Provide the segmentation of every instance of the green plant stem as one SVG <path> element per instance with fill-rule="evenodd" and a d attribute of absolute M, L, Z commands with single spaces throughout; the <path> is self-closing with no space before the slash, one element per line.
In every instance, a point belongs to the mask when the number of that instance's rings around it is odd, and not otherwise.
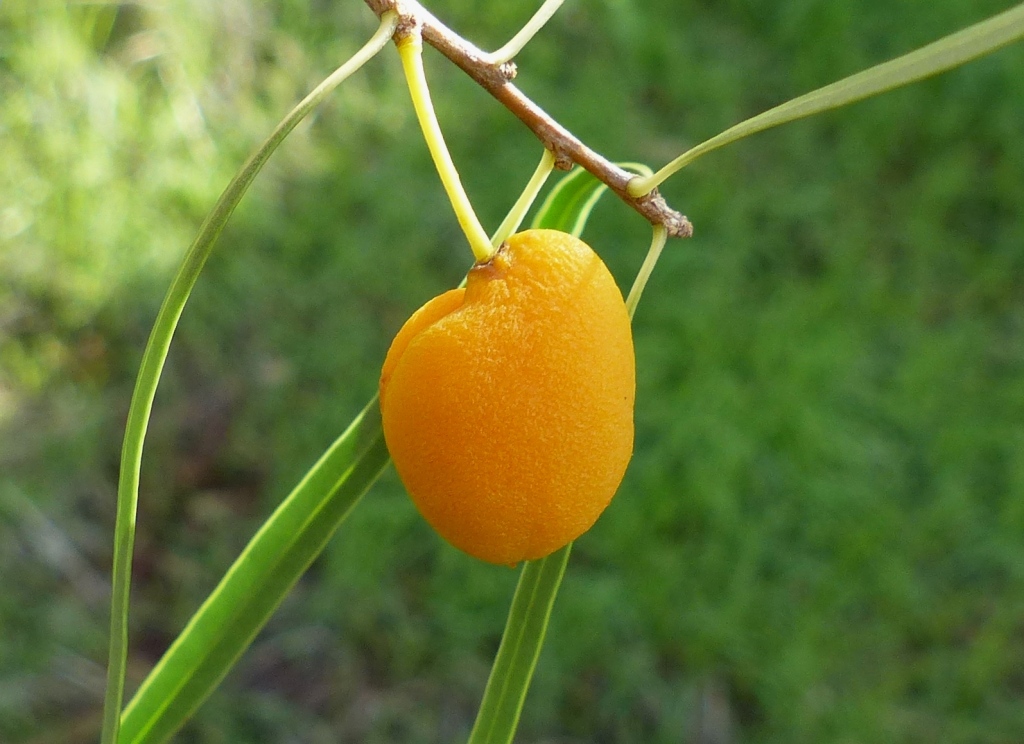
<path fill-rule="evenodd" d="M 527 23 L 512 39 L 499 49 L 487 56 L 487 61 L 493 64 L 502 64 L 512 60 L 541 29 L 561 6 L 565 0 L 546 0 Z"/>
<path fill-rule="evenodd" d="M 101 741 L 105 744 L 115 744 L 118 738 L 128 652 L 128 617 L 132 561 L 143 445 L 157 387 L 174 331 L 191 291 L 225 224 L 253 180 L 271 155 L 296 125 L 337 86 L 381 50 L 393 34 L 397 24 L 397 14 L 389 13 L 383 16 L 375 34 L 356 54 L 321 83 L 287 115 L 229 184 L 202 225 L 196 238 L 188 250 L 159 310 L 142 359 L 127 419 L 121 459 L 113 556 L 109 654 Z"/>
<path fill-rule="evenodd" d="M 687 151 L 649 177 L 635 178 L 628 184 L 627 191 L 631 196 L 638 197 L 648 193 L 672 175 L 701 156 L 721 147 L 767 129 L 849 104 L 923 79 L 963 64 L 1024 37 L 1024 3 L 1013 8 L 897 58 L 870 68 L 789 101 L 738 124 Z"/>
<path fill-rule="evenodd" d="M 491 238 L 491 245 L 495 250 L 518 229 L 527 213 L 553 169 L 554 165 L 554 154 L 549 150 L 545 149 L 535 171 L 524 190 Z"/>
<path fill-rule="evenodd" d="M 667 230 L 662 225 L 654 225 L 653 230 L 652 241 L 644 261 L 640 268 L 625 302 L 629 317 L 633 318 L 639 300 L 667 241 Z"/>
<path fill-rule="evenodd" d="M 433 106 L 422 62 L 422 40 L 418 29 L 398 41 L 398 48 L 411 98 L 425 140 L 446 193 L 477 262 L 487 261 L 495 251 L 472 206 L 446 144 Z"/>

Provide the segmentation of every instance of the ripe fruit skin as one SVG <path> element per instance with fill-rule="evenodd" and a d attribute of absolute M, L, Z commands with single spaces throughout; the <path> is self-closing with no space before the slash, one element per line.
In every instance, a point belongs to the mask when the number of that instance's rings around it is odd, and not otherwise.
<path fill-rule="evenodd" d="M 601 259 L 582 241 L 556 230 L 529 230 L 512 236 L 489 262 L 472 267 L 465 289 L 451 290 L 431 300 L 412 315 L 394 339 L 382 369 L 380 395 L 384 435 L 398 473 L 422 515 L 451 544 L 484 561 L 505 565 L 543 557 L 572 541 L 592 526 L 619 486 L 632 453 L 635 367 L 630 321 L 620 291 Z"/>

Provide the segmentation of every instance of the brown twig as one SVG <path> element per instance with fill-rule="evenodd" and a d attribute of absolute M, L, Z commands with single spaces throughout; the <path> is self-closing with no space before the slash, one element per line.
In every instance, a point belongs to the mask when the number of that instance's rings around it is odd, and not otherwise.
<path fill-rule="evenodd" d="M 584 144 L 511 83 L 517 72 L 514 63 L 494 64 L 487 54 L 448 28 L 415 0 L 364 0 L 378 17 L 391 9 L 399 13 L 400 21 L 394 37 L 396 41 L 418 31 L 423 39 L 460 68 L 522 121 L 555 156 L 556 167 L 567 171 L 574 164 L 579 165 L 604 183 L 620 198 L 653 224 L 665 226 L 671 237 L 691 237 L 692 225 L 686 217 L 670 207 L 656 189 L 640 197 L 631 197 L 625 187 L 635 175 L 621 168 Z"/>

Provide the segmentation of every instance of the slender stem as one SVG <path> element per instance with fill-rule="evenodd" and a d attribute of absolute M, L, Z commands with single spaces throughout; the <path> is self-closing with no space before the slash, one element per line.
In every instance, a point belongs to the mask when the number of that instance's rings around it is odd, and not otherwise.
<path fill-rule="evenodd" d="M 513 63 L 493 64 L 490 56 L 448 28 L 415 0 L 363 0 L 377 15 L 397 9 L 402 19 L 396 37 L 415 33 L 453 62 L 525 124 L 555 156 L 555 166 L 568 171 L 575 162 L 608 186 L 621 199 L 653 224 L 664 224 L 670 236 L 689 237 L 692 233 L 692 225 L 686 217 L 670 207 L 656 190 L 639 197 L 630 196 L 626 188 L 635 175 L 624 170 L 588 147 L 514 86 L 511 82 L 517 71 Z"/>
<path fill-rule="evenodd" d="M 508 62 L 514 58 L 521 50 L 540 30 L 563 4 L 565 0 L 546 0 L 527 23 L 512 39 L 499 49 L 488 56 L 488 61 L 498 65 Z"/>
<path fill-rule="evenodd" d="M 554 167 L 554 154 L 545 148 L 541 159 L 534 173 L 522 193 L 492 237 L 490 243 L 495 250 L 510 236 L 516 232 Z"/>
<path fill-rule="evenodd" d="M 226 222 L 257 174 L 288 133 L 336 87 L 382 49 L 393 34 L 398 24 L 397 13 L 382 14 L 380 27 L 369 41 L 351 58 L 318 86 L 285 117 L 229 184 L 202 225 L 167 293 L 153 326 L 141 363 L 127 419 L 121 459 L 113 556 L 109 654 L 101 741 L 105 744 L 115 744 L 118 738 L 128 652 L 128 617 L 132 558 L 143 445 L 157 387 L 174 331 L 190 293 Z"/>
<path fill-rule="evenodd" d="M 445 142 L 433 106 L 422 63 L 422 41 L 418 34 L 413 32 L 397 41 L 405 75 L 418 119 L 429 150 L 460 225 L 478 262 L 486 262 L 494 252 L 491 243 L 472 207 Z"/>
<path fill-rule="evenodd" d="M 657 225 L 653 228 L 652 241 L 648 252 L 631 288 L 625 303 L 630 318 L 633 318 L 639 300 L 665 245 L 667 238 L 667 232 L 663 226 Z"/>

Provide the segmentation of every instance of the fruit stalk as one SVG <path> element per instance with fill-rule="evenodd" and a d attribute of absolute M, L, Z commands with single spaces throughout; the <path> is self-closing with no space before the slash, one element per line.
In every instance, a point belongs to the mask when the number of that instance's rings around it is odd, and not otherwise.
<path fill-rule="evenodd" d="M 422 63 L 422 39 L 415 30 L 398 40 L 397 44 L 414 108 L 430 153 L 459 223 L 478 263 L 486 262 L 493 254 L 494 249 L 471 205 L 444 139 L 431 99 Z"/>

